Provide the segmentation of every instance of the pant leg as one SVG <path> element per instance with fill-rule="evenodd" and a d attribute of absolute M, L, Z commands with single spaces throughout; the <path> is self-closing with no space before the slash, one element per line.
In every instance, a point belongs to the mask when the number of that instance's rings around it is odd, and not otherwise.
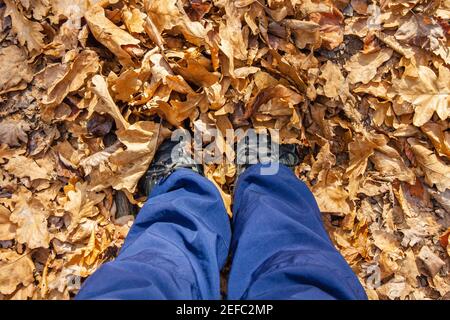
<path fill-rule="evenodd" d="M 205 178 L 191 170 L 179 169 L 155 187 L 136 219 L 117 258 L 113 261 L 105 264 L 86 280 L 76 298 L 81 299 L 220 299 L 220 270 L 226 261 L 231 237 L 229 220 L 221 197 L 215 186 Z"/>
<path fill-rule="evenodd" d="M 228 299 L 368 299 L 359 281 L 344 259 L 332 244 L 323 226 L 319 209 L 313 195 L 304 184 L 287 167 L 280 165 L 277 175 L 265 176 L 260 174 L 261 165 L 254 165 L 247 169 L 239 179 L 235 192 L 234 206 L 233 235 L 231 247 L 233 257 L 228 286 Z"/>

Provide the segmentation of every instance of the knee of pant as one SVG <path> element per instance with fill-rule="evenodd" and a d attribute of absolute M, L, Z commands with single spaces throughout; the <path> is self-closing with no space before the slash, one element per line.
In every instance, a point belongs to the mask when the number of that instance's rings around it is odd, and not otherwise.
<path fill-rule="evenodd" d="M 320 251 L 312 250 L 292 250 L 278 252 L 262 263 L 260 267 L 253 272 L 251 279 L 251 283 L 247 291 L 251 289 L 251 285 L 261 281 L 269 283 L 280 285 L 306 284 L 312 287 L 316 287 L 338 299 L 367 299 L 365 293 L 358 279 L 344 259 L 337 251 L 329 250 Z"/>

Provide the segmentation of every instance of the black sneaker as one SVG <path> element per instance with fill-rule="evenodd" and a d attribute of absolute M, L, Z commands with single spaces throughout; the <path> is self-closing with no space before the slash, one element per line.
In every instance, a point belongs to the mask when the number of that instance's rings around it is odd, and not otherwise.
<path fill-rule="evenodd" d="M 138 186 L 140 192 L 144 195 L 148 196 L 153 189 L 159 182 L 167 177 L 176 170 L 182 168 L 186 168 L 203 175 L 202 166 L 195 163 L 189 146 L 180 142 L 167 140 L 161 144 L 161 145 L 157 151 L 152 162 L 147 171 L 140 180 Z"/>
<path fill-rule="evenodd" d="M 259 163 L 270 163 L 277 162 L 288 167 L 293 171 L 297 165 L 301 163 L 299 152 L 298 145 L 294 144 L 278 144 L 272 141 L 271 136 L 263 133 L 261 134 L 257 134 L 257 140 L 253 139 L 250 139 L 248 135 L 244 136 L 237 144 L 236 152 L 237 172 L 237 177 L 245 171 L 251 165 Z"/>

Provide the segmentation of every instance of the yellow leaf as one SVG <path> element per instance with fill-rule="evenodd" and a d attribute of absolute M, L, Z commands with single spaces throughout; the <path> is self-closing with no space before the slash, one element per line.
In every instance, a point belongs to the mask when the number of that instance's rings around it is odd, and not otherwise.
<path fill-rule="evenodd" d="M 32 70 L 30 66 L 27 62 L 27 56 L 24 50 L 14 45 L 12 45 L 0 49 L 0 60 L 3 62 L 0 66 L 0 95 L 8 92 L 25 89 L 28 83 L 32 80 L 33 76 Z"/>
<path fill-rule="evenodd" d="M 99 213 L 99 211 L 96 205 L 103 200 L 105 194 L 101 193 L 89 192 L 87 189 L 87 183 L 82 183 L 78 182 L 75 186 L 75 190 L 72 190 L 67 193 L 68 200 L 64 206 L 64 210 L 70 213 L 71 219 L 70 224 L 68 227 L 68 231 L 70 232 L 76 228 L 83 218 L 93 217 Z"/>
<path fill-rule="evenodd" d="M 6 8 L 5 16 L 10 16 L 12 23 L 12 30 L 17 36 L 21 45 L 26 45 L 30 53 L 37 54 L 41 52 L 44 45 L 43 37 L 45 36 L 40 32 L 44 30 L 40 23 L 31 21 L 26 18 L 18 9 L 15 3 L 11 0 L 5 0 Z"/>
<path fill-rule="evenodd" d="M 14 292 L 19 284 L 26 286 L 30 285 L 34 280 L 33 274 L 35 267 L 31 259 L 28 254 L 20 255 L 12 251 L 5 252 L 0 252 L 0 293 L 5 294 L 10 294 Z"/>
<path fill-rule="evenodd" d="M 11 240 L 15 238 L 16 225 L 12 224 L 9 218 L 10 218 L 11 212 L 5 207 L 1 205 L 0 206 L 0 241 Z"/>
<path fill-rule="evenodd" d="M 425 181 L 431 186 L 435 185 L 439 191 L 445 191 L 445 189 L 450 188 L 450 166 L 447 165 L 440 159 L 430 150 L 423 145 L 420 141 L 414 138 L 409 138 L 408 141 L 415 156 L 417 161 L 422 169 L 424 173 L 425 177 Z"/>
<path fill-rule="evenodd" d="M 19 243 L 26 244 L 28 248 L 33 249 L 42 247 L 43 248 L 48 248 L 50 239 L 50 235 L 47 229 L 47 216 L 40 202 L 36 200 L 32 200 L 28 202 L 21 200 L 16 206 L 10 217 L 10 220 L 18 225 L 16 232 L 16 238 Z"/>
<path fill-rule="evenodd" d="M 21 178 L 28 177 L 32 180 L 41 179 L 49 179 L 49 174 L 46 169 L 40 166 L 32 159 L 21 155 L 17 155 L 9 159 L 8 163 L 4 166 L 6 170 L 17 177 Z"/>
<path fill-rule="evenodd" d="M 89 75 L 96 73 L 99 67 L 99 62 L 97 54 L 91 50 L 86 50 L 78 54 L 62 78 L 57 79 L 48 90 L 47 94 L 42 102 L 49 107 L 54 107 L 61 103 L 68 94 L 77 90 L 84 85 L 85 81 Z"/>
<path fill-rule="evenodd" d="M 124 65 L 132 65 L 131 55 L 124 48 L 137 48 L 140 41 L 132 36 L 127 32 L 117 26 L 107 18 L 106 19 L 104 9 L 98 5 L 93 5 L 85 12 L 85 18 L 88 24 L 90 30 L 95 38 L 106 47 L 114 54 L 116 55 L 120 62 Z"/>

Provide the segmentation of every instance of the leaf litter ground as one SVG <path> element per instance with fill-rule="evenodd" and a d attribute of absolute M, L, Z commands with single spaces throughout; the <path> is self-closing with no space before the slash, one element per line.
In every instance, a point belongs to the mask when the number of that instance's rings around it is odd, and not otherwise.
<path fill-rule="evenodd" d="M 325 0 L 157 0 L 101 1 L 77 0 L 3 0 L 0 8 L 0 299 L 69 299 L 76 294 L 80 281 L 117 255 L 137 211 L 146 199 L 136 191 L 137 182 L 147 168 L 159 144 L 176 128 L 219 132 L 212 144 L 227 153 L 233 145 L 224 138 L 227 129 L 279 129 L 281 142 L 298 144 L 304 156 L 295 173 L 309 186 L 318 201 L 329 236 L 357 274 L 371 299 L 449 299 L 450 169 L 449 93 L 450 89 L 450 0 L 421 0 Z M 236 167 L 231 163 L 204 166 L 206 175 L 220 190 L 229 212 Z"/>

